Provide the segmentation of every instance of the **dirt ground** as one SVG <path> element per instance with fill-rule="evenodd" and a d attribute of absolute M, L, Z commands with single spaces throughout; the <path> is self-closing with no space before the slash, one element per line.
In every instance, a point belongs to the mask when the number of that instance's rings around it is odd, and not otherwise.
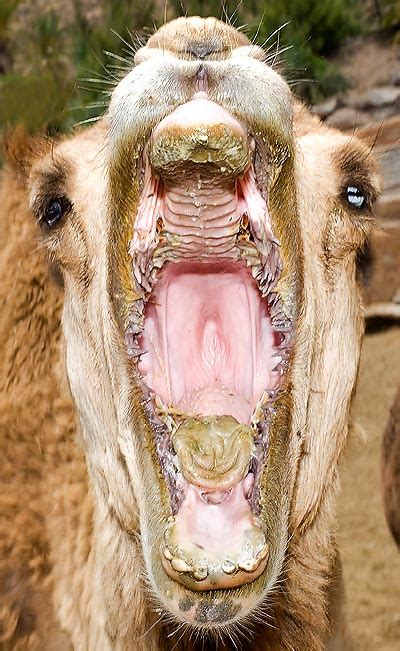
<path fill-rule="evenodd" d="M 393 328 L 366 336 L 363 346 L 359 382 L 354 407 L 355 422 L 360 426 L 352 433 L 341 467 L 342 485 L 339 513 L 339 541 L 342 557 L 347 596 L 347 611 L 357 650 L 363 651 L 400 651 L 400 554 L 390 535 L 384 517 L 380 479 L 381 443 L 390 405 L 400 379 L 400 328 Z"/>

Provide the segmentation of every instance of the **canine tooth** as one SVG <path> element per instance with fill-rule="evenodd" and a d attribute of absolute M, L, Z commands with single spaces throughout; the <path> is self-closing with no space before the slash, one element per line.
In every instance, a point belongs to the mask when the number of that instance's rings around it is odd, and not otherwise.
<path fill-rule="evenodd" d="M 193 575 L 195 579 L 199 580 L 203 580 L 207 577 L 208 573 L 208 569 L 207 565 L 203 564 L 197 564 L 194 569 Z"/>
<path fill-rule="evenodd" d="M 171 515 L 167 518 L 167 522 L 171 524 L 175 522 L 175 517 L 172 515 Z"/>
<path fill-rule="evenodd" d="M 147 292 L 151 292 L 151 285 L 150 285 L 145 277 L 146 276 L 142 276 L 142 283 L 141 281 L 142 286 Z"/>
<path fill-rule="evenodd" d="M 192 571 L 192 566 L 188 564 L 185 560 L 178 558 L 174 557 L 171 561 L 171 565 L 174 570 L 178 572 L 188 572 Z"/>
<path fill-rule="evenodd" d="M 138 255 L 137 258 L 137 262 L 139 265 L 140 270 L 142 274 L 145 274 L 146 273 L 147 261 L 146 257 L 143 255 Z"/>
<path fill-rule="evenodd" d="M 168 547 L 165 547 L 163 551 L 163 553 L 166 559 L 172 561 L 173 557 L 174 558 L 172 553 L 171 552 Z"/>
<path fill-rule="evenodd" d="M 134 275 L 135 279 L 140 286 L 141 282 L 142 277 L 139 269 L 137 265 L 134 265 L 133 268 Z"/>
<path fill-rule="evenodd" d="M 237 571 L 237 565 L 229 559 L 225 559 L 222 564 L 222 569 L 224 573 L 229 574 L 227 575 L 232 574 Z"/>

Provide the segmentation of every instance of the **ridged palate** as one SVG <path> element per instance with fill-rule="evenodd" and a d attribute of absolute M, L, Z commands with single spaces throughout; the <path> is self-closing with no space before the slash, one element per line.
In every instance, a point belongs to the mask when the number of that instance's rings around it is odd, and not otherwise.
<path fill-rule="evenodd" d="M 216 253 L 226 252 L 234 248 L 240 227 L 241 211 L 240 201 L 238 198 L 235 180 L 226 180 L 222 187 L 216 184 L 214 178 L 204 178 L 198 174 L 197 178 L 190 178 L 183 181 L 181 185 L 167 183 L 164 192 L 161 214 L 163 225 L 163 235 L 168 241 L 175 240 L 174 245 L 187 252 L 202 253 L 212 250 Z"/>

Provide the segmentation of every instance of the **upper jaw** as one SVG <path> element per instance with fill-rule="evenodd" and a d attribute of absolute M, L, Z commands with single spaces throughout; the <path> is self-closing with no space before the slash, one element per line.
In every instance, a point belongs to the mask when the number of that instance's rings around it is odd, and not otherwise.
<path fill-rule="evenodd" d="M 224 92 L 217 103 L 209 95 L 219 96 L 215 88 L 213 93 L 196 92 L 182 96 L 175 110 L 156 107 L 145 128 L 139 124 L 134 130 L 127 117 L 124 131 L 118 96 L 111 109 L 110 191 L 113 219 L 119 223 L 118 244 L 110 246 L 113 294 L 121 326 L 125 330 L 133 377 L 141 376 L 139 383 L 147 400 L 154 397 L 147 405 L 148 426 L 144 428 L 145 444 L 139 442 L 143 483 L 142 532 L 148 572 L 160 599 L 181 619 L 200 622 L 195 599 L 190 607 L 179 607 L 187 589 L 203 591 L 207 603 L 222 604 L 229 594 L 236 604 L 232 611 L 226 610 L 226 621 L 233 621 L 244 614 L 274 583 L 280 570 L 286 542 L 289 493 L 286 477 L 288 458 L 288 437 L 291 428 L 289 383 L 293 328 L 298 298 L 293 263 L 296 246 L 296 200 L 290 183 L 292 151 L 291 139 L 285 129 L 277 129 L 278 118 L 261 125 L 245 114 L 241 106 L 225 107 L 231 101 Z M 190 260 L 194 257 L 202 269 L 191 268 L 190 273 L 221 274 L 220 263 L 238 265 L 231 273 L 242 275 L 249 292 L 260 291 L 260 301 L 266 301 L 270 323 L 281 333 L 279 363 L 284 376 L 272 391 L 274 402 L 265 408 L 259 393 L 253 406 L 255 416 L 236 418 L 235 423 L 223 424 L 222 440 L 228 437 L 226 427 L 243 427 L 249 456 L 235 480 L 212 487 L 202 485 L 195 468 L 191 475 L 183 459 L 190 449 L 183 444 L 183 457 L 178 459 L 178 474 L 170 474 L 178 447 L 176 440 L 183 428 L 194 427 L 196 445 L 204 445 L 203 426 L 209 427 L 211 448 L 217 444 L 216 432 L 226 413 L 172 413 L 158 383 L 148 380 L 155 368 L 137 360 L 146 356 L 151 338 L 145 308 L 153 291 L 169 282 L 167 261 Z M 185 172 L 196 181 L 199 168 L 202 185 L 206 187 L 217 173 L 237 195 L 238 227 L 231 229 L 222 249 L 217 250 L 221 240 L 215 237 L 216 248 L 212 250 L 193 234 L 168 220 L 162 200 L 179 182 L 180 175 Z M 224 515 L 223 503 L 240 509 L 243 532 L 226 554 L 224 544 L 214 539 L 213 549 L 202 555 L 199 550 L 200 531 L 197 541 L 191 538 L 187 518 L 192 503 L 206 525 L 214 508 L 216 517 Z M 150 486 L 145 463 L 153 465 L 157 485 Z M 204 120 L 191 119 L 190 110 L 202 107 Z M 295 237 L 287 237 L 284 220 L 289 216 Z M 242 208 L 250 202 L 252 206 L 244 225 Z M 152 322 L 159 330 L 162 316 L 152 314 Z M 166 437 L 168 426 L 175 441 L 172 448 Z M 151 213 L 155 208 L 163 213 L 161 221 Z M 211 591 L 222 587 L 225 592 L 218 597 Z M 171 246 L 171 235 L 179 245 Z M 220 294 L 222 302 L 226 293 L 224 288 Z M 226 465 L 226 456 L 222 455 L 222 466 Z M 254 281 L 259 290 L 250 289 Z M 139 99 L 133 94 L 132 103 Z"/>

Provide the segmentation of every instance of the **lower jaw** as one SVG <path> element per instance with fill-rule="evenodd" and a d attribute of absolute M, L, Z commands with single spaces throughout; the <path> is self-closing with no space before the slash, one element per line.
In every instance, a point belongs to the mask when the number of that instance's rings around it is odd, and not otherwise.
<path fill-rule="evenodd" d="M 213 502 L 206 501 L 200 488 L 191 485 L 187 486 L 185 497 L 177 515 L 169 519 L 164 535 L 164 544 L 162 550 L 162 564 L 167 575 L 196 591 L 200 591 L 233 588 L 251 582 L 261 574 L 266 566 L 269 551 L 263 524 L 259 517 L 253 514 L 245 497 L 246 486 L 251 475 L 247 475 L 246 479 L 221 495 L 220 491 L 207 494 Z"/>
<path fill-rule="evenodd" d="M 237 574 L 237 582 L 223 584 L 217 576 L 217 583 L 212 575 L 203 591 L 196 590 L 196 583 L 189 575 L 178 572 L 173 575 L 164 561 L 160 561 L 160 550 L 163 544 L 158 537 L 144 535 L 143 544 L 149 546 L 151 550 L 146 563 L 150 585 L 162 610 L 157 612 L 165 614 L 166 621 L 174 621 L 189 625 L 189 627 L 211 632 L 224 631 L 224 626 L 233 626 L 248 621 L 262 604 L 271 603 L 271 595 L 276 594 L 277 585 L 282 572 L 287 541 L 288 498 L 284 496 L 275 513 L 271 513 L 271 517 L 279 517 L 278 524 L 268 531 L 270 553 L 256 573 L 244 572 Z"/>

